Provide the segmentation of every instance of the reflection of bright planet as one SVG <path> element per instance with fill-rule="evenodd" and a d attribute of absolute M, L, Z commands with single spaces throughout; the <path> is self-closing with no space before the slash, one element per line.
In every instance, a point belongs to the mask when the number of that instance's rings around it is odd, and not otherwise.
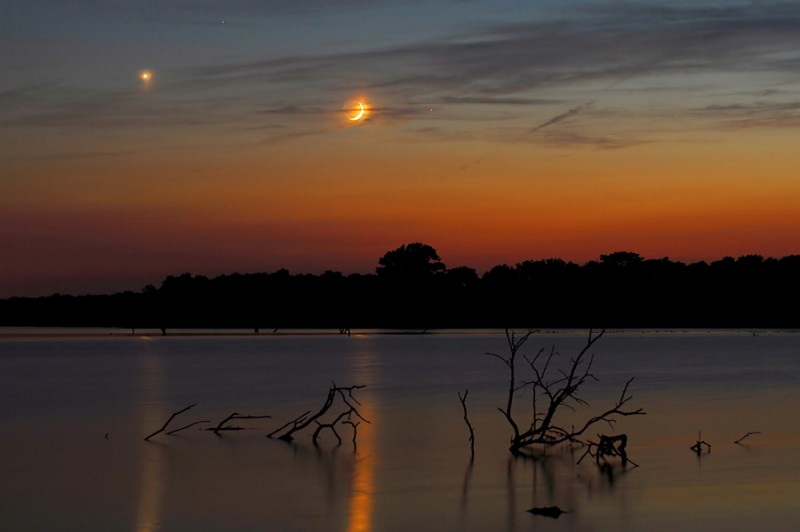
<path fill-rule="evenodd" d="M 344 110 L 346 118 L 350 121 L 355 122 L 362 120 L 366 116 L 368 109 L 367 105 L 361 100 L 352 100 L 354 101 L 347 102 L 344 106 Z"/>

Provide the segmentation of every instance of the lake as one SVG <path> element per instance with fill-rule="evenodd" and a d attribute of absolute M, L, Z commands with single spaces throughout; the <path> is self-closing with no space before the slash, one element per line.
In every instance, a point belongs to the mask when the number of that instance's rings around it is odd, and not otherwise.
<path fill-rule="evenodd" d="M 508 355 L 504 331 L 433 331 L 428 334 L 387 334 L 381 331 L 354 331 L 352 336 L 294 331 L 224 334 L 173 331 L 162 337 L 156 331 L 0 329 L 0 407 L 4 428 L 0 448 L 0 530 L 270 530 L 339 531 L 477 530 L 800 530 L 800 332 L 789 331 L 610 331 L 593 346 L 595 381 L 587 381 L 579 395 L 590 404 L 564 413 L 565 427 L 611 407 L 630 377 L 631 406 L 645 408 L 647 415 L 622 418 L 616 426 L 597 425 L 585 435 L 625 433 L 629 436 L 628 455 L 639 467 L 600 469 L 591 458 L 576 464 L 586 449 L 561 447 L 542 450 L 536 460 L 511 457 L 508 449 L 511 431 L 500 412 L 508 385 L 507 367 L 486 352 Z M 292 444 L 265 436 L 306 411 L 320 409 L 332 384 L 365 386 L 355 391 L 361 416 L 354 443 L 351 426 L 338 428 L 342 443 L 326 430 L 318 446 L 312 445 L 313 426 L 297 433 Z M 553 346 L 565 363 L 586 344 L 588 331 L 543 331 L 532 336 L 521 352 L 531 354 Z M 207 430 L 232 413 L 270 418 L 237 420 L 245 430 L 215 433 Z M 172 435 L 162 433 L 143 441 L 174 413 L 192 404 L 197 405 L 176 417 L 168 428 L 209 420 Z M 458 395 L 468 389 L 468 417 L 475 430 L 474 461 Z M 557 505 L 568 512 L 557 519 L 527 513 L 528 508 Z M 530 401 L 521 396 L 514 407 L 518 419 L 529 419 Z M 689 449 L 699 437 L 713 447 L 699 456 Z M 747 433 L 758 431 L 738 444 L 732 443 Z"/>

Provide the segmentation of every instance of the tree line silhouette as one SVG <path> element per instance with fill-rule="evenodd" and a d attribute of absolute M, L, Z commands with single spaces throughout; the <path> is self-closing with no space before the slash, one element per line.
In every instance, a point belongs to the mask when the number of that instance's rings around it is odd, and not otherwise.
<path fill-rule="evenodd" d="M 0 326 L 85 326 L 137 328 L 243 328 L 265 330 L 292 328 L 382 328 L 417 329 L 495 327 L 652 327 L 799 328 L 797 303 L 800 299 L 800 254 L 778 259 L 752 255 L 688 264 L 662 259 L 645 259 L 637 253 L 623 251 L 611 253 L 581 265 L 555 258 L 520 262 L 514 266 L 498 265 L 481 275 L 468 266 L 447 268 L 433 247 L 419 242 L 402 245 L 379 259 L 375 274 L 344 274 L 328 270 L 322 274 L 292 274 L 285 268 L 272 273 L 232 274 L 213 278 L 185 273 L 165 278 L 158 288 L 150 284 L 139 292 L 128 291 L 109 295 L 54 295 L 35 298 L 14 297 L 0 300 Z"/>

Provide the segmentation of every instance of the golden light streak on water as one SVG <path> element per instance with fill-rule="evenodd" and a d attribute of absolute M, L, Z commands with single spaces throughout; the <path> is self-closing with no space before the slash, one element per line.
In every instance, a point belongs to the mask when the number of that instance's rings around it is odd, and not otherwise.
<path fill-rule="evenodd" d="M 164 488 L 162 479 L 164 474 L 164 457 L 159 443 L 153 442 L 142 454 L 140 495 L 137 512 L 137 521 L 136 530 L 140 532 L 151 532 L 159 529 Z"/>
<path fill-rule="evenodd" d="M 156 441 L 143 442 L 140 457 L 140 467 L 141 473 L 139 497 L 137 511 L 136 530 L 140 532 L 151 532 L 159 529 L 164 492 L 165 458 L 161 444 Z M 144 396 L 141 403 L 155 412 L 152 416 L 145 413 L 141 416 L 141 433 L 145 435 L 155 431 L 167 418 L 167 414 L 163 412 L 163 408 L 151 408 L 162 404 L 164 392 L 164 375 L 160 355 L 154 351 L 144 355 L 142 360 L 144 380 L 142 386 Z"/>
<path fill-rule="evenodd" d="M 353 481 L 347 532 L 367 532 L 372 530 L 373 497 L 374 489 L 374 457 L 367 455 L 356 460 L 354 464 Z M 359 432 L 359 440 L 363 434 Z M 364 438 L 364 444 L 369 438 Z"/>
<path fill-rule="evenodd" d="M 348 532 L 364 532 L 371 531 L 374 507 L 375 476 L 375 468 L 377 459 L 375 441 L 379 421 L 375 418 L 377 395 L 369 392 L 369 388 L 375 384 L 377 380 L 375 373 L 376 362 L 374 354 L 370 351 L 369 340 L 367 342 L 359 341 L 355 355 L 353 371 L 355 384 L 367 386 L 359 410 L 370 423 L 362 422 L 358 425 L 357 438 L 357 451 L 354 461 L 348 524 L 347 528 Z"/>

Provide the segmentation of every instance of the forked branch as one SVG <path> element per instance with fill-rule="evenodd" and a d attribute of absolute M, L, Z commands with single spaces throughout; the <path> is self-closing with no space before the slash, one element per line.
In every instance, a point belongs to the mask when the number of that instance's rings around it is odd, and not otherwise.
<path fill-rule="evenodd" d="M 147 441 L 154 436 L 162 432 L 164 432 L 167 427 L 174 418 L 182 413 L 187 411 L 196 406 L 196 404 L 192 404 L 182 409 L 173 413 L 167 420 L 162 427 L 157 430 L 144 438 L 145 441 Z M 181 428 L 177 430 L 182 430 Z M 172 432 L 178 432 L 177 431 Z"/>
<path fill-rule="evenodd" d="M 313 415 L 308 411 L 271 432 L 267 437 L 280 439 L 286 441 L 293 441 L 295 433 L 308 427 L 312 424 L 317 424 L 316 428 L 312 435 L 312 441 L 316 445 L 322 430 L 329 429 L 341 444 L 342 440 L 335 427 L 340 424 L 348 424 L 352 426 L 354 433 L 353 440 L 355 444 L 356 427 L 360 421 L 370 422 L 360 414 L 358 408 L 360 404 L 354 395 L 355 391 L 365 387 L 360 385 L 341 387 L 333 383 L 329 389 L 325 400 L 321 408 Z M 322 421 L 322 417 L 334 406 L 337 396 L 345 408 L 330 422 Z"/>
<path fill-rule="evenodd" d="M 468 428 L 470 434 L 469 438 L 471 454 L 471 460 L 474 460 L 474 444 L 475 440 L 474 433 L 474 429 L 470 421 L 469 422 L 466 400 L 470 389 L 466 389 L 463 395 L 459 391 L 458 395 L 462 406 L 464 420 Z"/>

